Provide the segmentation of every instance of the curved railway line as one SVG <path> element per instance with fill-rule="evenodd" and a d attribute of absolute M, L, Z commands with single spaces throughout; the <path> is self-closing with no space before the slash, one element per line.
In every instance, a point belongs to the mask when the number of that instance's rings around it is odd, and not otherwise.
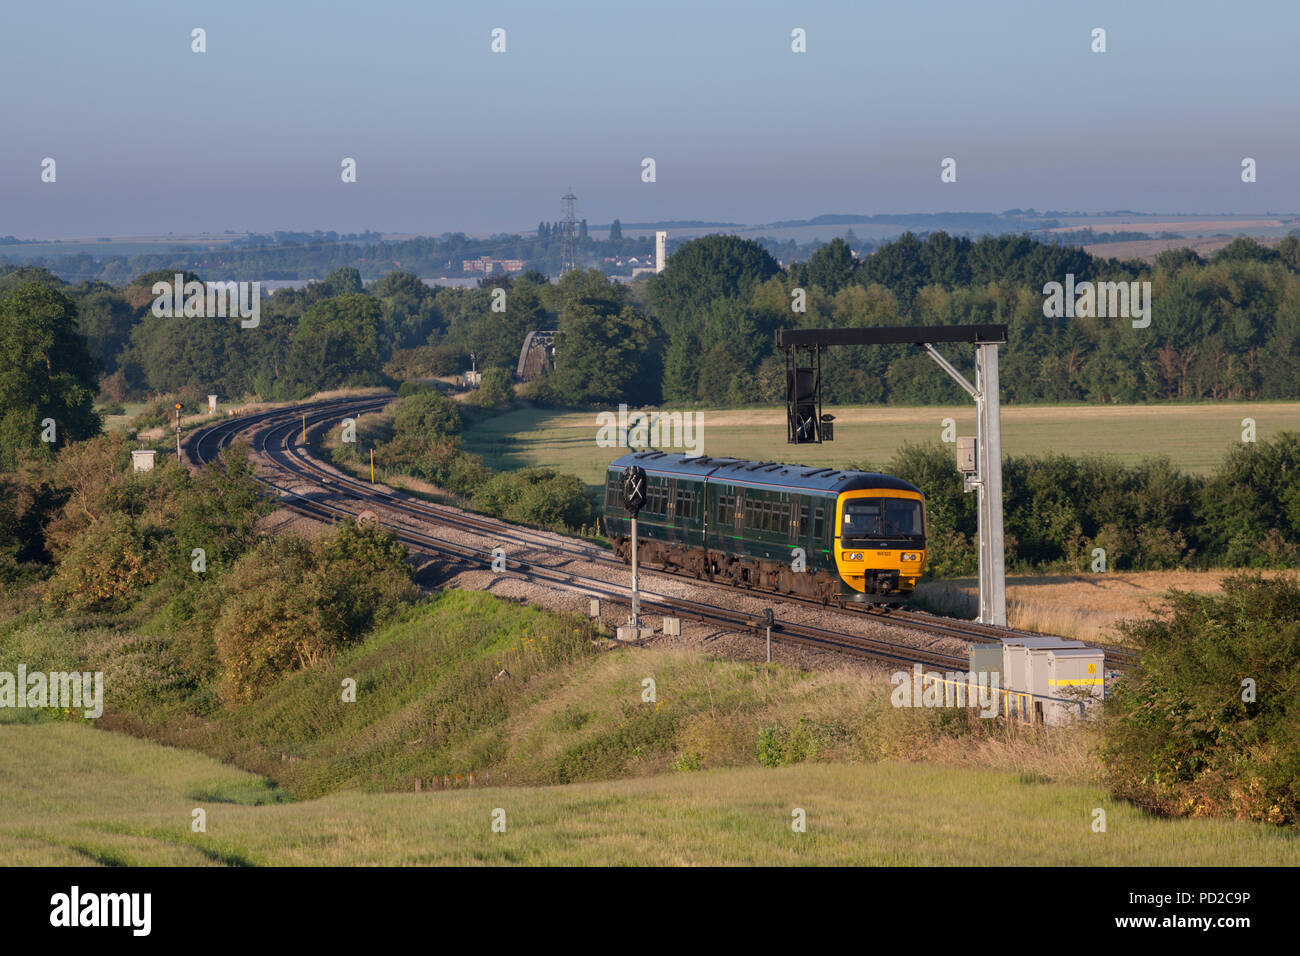
<path fill-rule="evenodd" d="M 624 562 L 604 549 L 579 541 L 559 546 L 554 535 L 545 534 L 377 488 L 362 480 L 324 467 L 305 451 L 299 435 L 322 433 L 341 419 L 379 410 L 395 397 L 390 394 L 334 399 L 236 417 L 193 433 L 187 445 L 187 455 L 195 465 L 209 465 L 225 447 L 246 433 L 253 448 L 287 476 L 318 489 L 306 494 L 290 490 L 266 476 L 258 477 L 289 511 L 328 522 L 355 518 L 359 512 L 328 499 L 335 497 L 376 505 L 418 523 L 437 525 L 488 538 L 497 544 L 554 557 L 555 562 L 506 558 L 506 574 L 592 595 L 613 603 L 630 605 L 630 588 L 558 567 L 572 560 L 626 570 Z M 969 664 L 965 657 L 861 635 L 845 633 L 778 618 L 772 628 L 773 640 L 834 650 L 884 661 L 965 670 Z M 1009 635 L 1042 636 L 1028 632 L 942 617 L 908 609 L 884 609 L 847 605 L 841 609 L 883 624 L 971 642 L 991 643 Z M 641 596 L 640 605 L 646 612 L 676 616 L 727 629 L 752 630 L 762 627 L 761 619 L 752 613 L 679 598 Z M 390 522 L 382 522 L 413 552 L 440 557 L 470 568 L 491 567 L 492 549 L 457 543 Z M 823 609 L 819 601 L 753 588 L 740 589 L 643 565 L 641 574 L 688 581 L 701 586 Z M 1122 668 L 1136 662 L 1133 651 L 1102 644 L 1109 665 Z"/>

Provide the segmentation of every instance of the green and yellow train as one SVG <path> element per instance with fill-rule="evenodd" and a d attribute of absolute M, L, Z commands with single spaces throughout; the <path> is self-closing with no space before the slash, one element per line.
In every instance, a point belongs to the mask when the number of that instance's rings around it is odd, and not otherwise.
<path fill-rule="evenodd" d="M 604 504 L 605 526 L 615 552 L 630 562 L 631 522 L 622 500 L 622 476 L 631 465 L 646 472 L 646 500 L 638 516 L 638 559 L 646 567 L 684 572 L 699 578 L 837 602 L 900 603 L 909 596 L 926 565 L 924 495 L 907 481 L 877 473 L 647 451 L 623 455 L 608 467 Z"/>

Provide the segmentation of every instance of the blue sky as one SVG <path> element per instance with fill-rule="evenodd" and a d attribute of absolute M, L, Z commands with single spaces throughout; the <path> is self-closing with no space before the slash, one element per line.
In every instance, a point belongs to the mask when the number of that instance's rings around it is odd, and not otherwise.
<path fill-rule="evenodd" d="M 559 198 L 571 183 L 590 222 L 702 218 L 753 223 L 833 212 L 1126 208 L 1159 212 L 1296 212 L 1299 176 L 1300 5 L 1257 2 L 848 2 L 386 2 L 137 2 L 45 0 L 7 7 L 0 42 L 0 233 L 41 238 L 232 230 L 315 229 L 482 233 L 526 229 L 559 216 Z M 1246 155 L 1258 161 L 1258 183 L 1242 184 L 1239 164 Z M 358 183 L 340 183 L 341 158 L 357 159 Z M 958 182 L 939 182 L 939 160 L 958 161 Z M 492 28 L 507 30 L 507 54 L 489 52 Z M 1089 52 L 1092 28 L 1107 29 L 1107 53 Z M 190 30 L 207 29 L 207 53 L 190 52 Z M 40 182 L 40 162 L 56 158 L 58 183 Z M 808 53 L 791 53 L 790 31 L 806 29 Z M 641 183 L 641 159 L 657 162 L 657 183 Z"/>

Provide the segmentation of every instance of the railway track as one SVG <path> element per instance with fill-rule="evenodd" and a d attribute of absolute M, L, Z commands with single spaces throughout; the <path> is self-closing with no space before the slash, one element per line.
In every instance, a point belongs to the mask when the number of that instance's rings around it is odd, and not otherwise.
<path fill-rule="evenodd" d="M 357 511 L 323 499 L 326 494 L 378 506 L 416 522 L 450 527 L 528 552 L 538 552 L 564 562 L 577 561 L 626 569 L 624 562 L 603 549 L 581 542 L 557 544 L 555 537 L 384 490 L 324 466 L 307 453 L 299 436 L 320 434 L 344 415 L 355 416 L 384 407 L 394 396 L 384 395 L 339 399 L 259 413 L 210 426 L 192 437 L 188 447 L 190 460 L 198 465 L 208 464 L 239 435 L 250 431 L 255 449 L 285 475 L 320 488 L 309 497 L 287 489 L 266 478 L 259 479 L 281 497 L 282 507 L 323 520 L 355 519 Z M 965 669 L 969 664 L 965 657 L 861 635 L 848 634 L 787 620 L 774 621 L 773 640 L 833 649 L 897 663 L 916 663 L 948 669 Z M 879 609 L 847 605 L 843 608 L 884 624 L 972 642 L 991 642 L 1022 632 L 900 609 Z M 630 605 L 630 589 L 546 563 L 507 558 L 505 573 L 579 591 L 614 603 Z M 686 599 L 642 596 L 641 608 L 731 629 L 755 630 L 762 624 L 753 614 Z M 454 560 L 468 567 L 491 567 L 493 550 L 455 543 L 390 522 L 384 522 L 413 552 Z M 758 596 L 771 595 L 774 600 L 825 608 L 821 602 L 754 588 L 742 589 L 643 566 L 642 573 Z M 1115 648 L 1106 652 L 1113 665 L 1128 666 L 1124 649 Z"/>

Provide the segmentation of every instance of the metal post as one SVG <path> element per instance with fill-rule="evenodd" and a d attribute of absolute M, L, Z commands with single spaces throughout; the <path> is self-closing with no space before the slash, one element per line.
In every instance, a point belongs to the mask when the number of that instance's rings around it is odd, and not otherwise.
<path fill-rule="evenodd" d="M 979 584 L 980 596 L 979 622 L 987 624 L 1006 626 L 1004 539 L 1002 501 L 999 385 L 997 355 L 997 344 L 977 344 L 976 381 L 975 387 L 929 343 L 922 343 L 933 359 L 975 400 L 977 412 L 977 470 L 975 478 L 967 483 L 967 491 L 972 485 L 977 492 Z"/>
<path fill-rule="evenodd" d="M 771 626 L 766 626 L 766 655 L 767 663 L 771 663 L 772 658 L 771 653 Z"/>
<path fill-rule="evenodd" d="M 637 518 L 634 514 L 631 519 L 632 559 L 632 614 L 630 623 L 635 627 L 639 627 L 639 591 L 638 568 L 638 543 Z"/>
<path fill-rule="evenodd" d="M 175 407 L 175 424 L 176 434 L 177 456 L 178 463 L 182 458 L 181 448 L 181 434 L 179 417 L 181 406 L 178 402 Z"/>
<path fill-rule="evenodd" d="M 1005 565 L 1001 463 L 998 344 L 979 344 L 977 348 L 977 397 L 979 432 L 977 446 L 981 482 L 979 486 L 981 526 L 980 532 L 981 623 L 1006 626 Z"/>

